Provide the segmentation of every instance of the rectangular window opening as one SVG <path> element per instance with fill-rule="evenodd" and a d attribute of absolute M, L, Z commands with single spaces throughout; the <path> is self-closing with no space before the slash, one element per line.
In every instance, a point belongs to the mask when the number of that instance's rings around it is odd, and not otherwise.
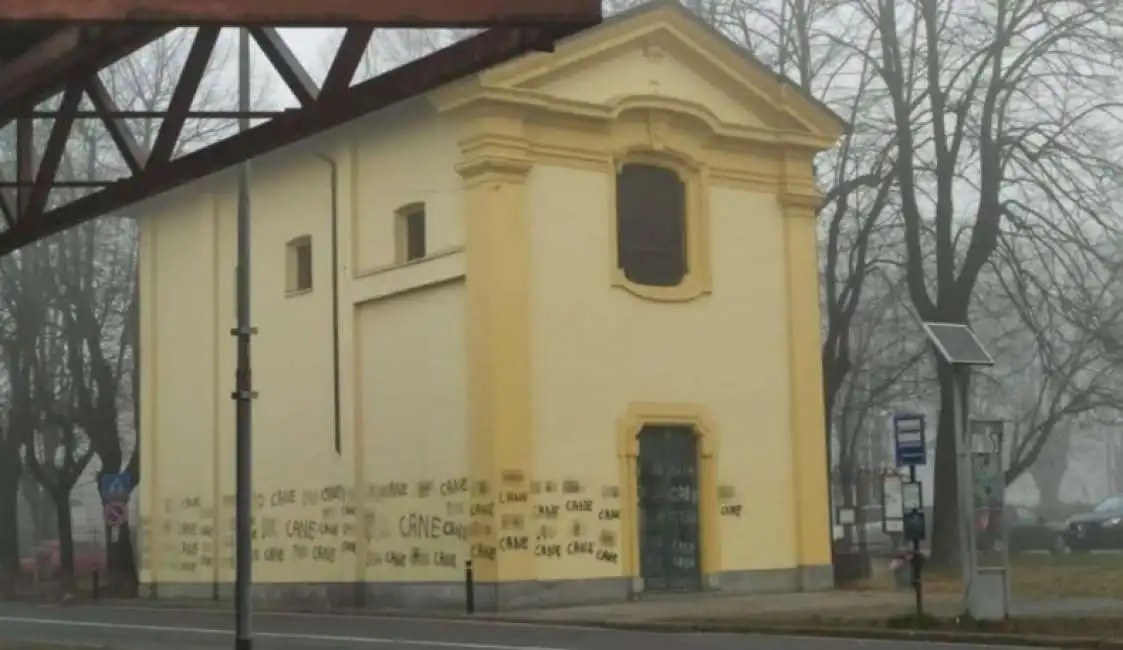
<path fill-rule="evenodd" d="M 290 242 L 288 248 L 287 270 L 288 280 L 286 290 L 291 293 L 308 291 L 312 289 L 313 283 L 312 258 L 312 245 L 310 237 L 302 237 Z"/>
<path fill-rule="evenodd" d="M 405 229 L 405 261 L 411 261 L 424 258 L 427 254 L 426 247 L 426 214 L 424 209 L 418 209 L 404 215 Z"/>
<path fill-rule="evenodd" d="M 298 247 L 297 251 L 296 272 L 297 270 L 296 290 L 310 290 L 312 287 L 312 250 L 310 241 Z"/>

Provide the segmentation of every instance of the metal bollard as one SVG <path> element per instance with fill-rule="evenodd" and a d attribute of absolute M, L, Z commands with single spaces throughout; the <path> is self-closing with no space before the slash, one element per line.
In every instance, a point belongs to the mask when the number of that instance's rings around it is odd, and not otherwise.
<path fill-rule="evenodd" d="M 465 575 L 466 603 L 466 613 L 470 615 L 474 613 L 475 609 L 474 586 L 474 573 L 471 559 L 466 561 Z"/>
<path fill-rule="evenodd" d="M 95 568 L 92 572 L 92 598 L 95 602 L 99 600 L 99 573 Z"/>

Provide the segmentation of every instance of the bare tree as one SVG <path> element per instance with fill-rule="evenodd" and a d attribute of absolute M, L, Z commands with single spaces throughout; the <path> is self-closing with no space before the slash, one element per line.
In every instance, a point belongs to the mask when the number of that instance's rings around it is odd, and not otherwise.
<path fill-rule="evenodd" d="M 18 467 L 21 446 L 27 467 L 51 495 L 57 507 L 64 568 L 70 566 L 72 549 L 69 531 L 70 489 L 94 453 L 97 458 L 97 477 L 127 471 L 139 482 L 138 380 L 136 320 L 138 312 L 136 227 L 132 220 L 110 217 L 87 224 L 1 261 L 11 267 L 0 278 L 6 327 L 5 352 L 9 398 L 9 426 L 0 449 L 0 465 Z M 101 78 L 111 102 L 123 110 L 158 111 L 167 107 L 192 43 L 192 30 L 177 30 L 102 72 Z M 102 180 L 128 173 L 121 147 L 147 152 L 156 139 L 160 121 L 146 118 L 120 123 L 111 131 L 97 121 L 79 120 L 73 125 L 60 169 L 61 180 Z M 232 86 L 224 76 L 231 42 L 219 40 L 193 107 L 213 110 L 233 101 Z M 17 567 L 15 484 L 9 509 L 8 481 L 19 481 L 20 471 L 6 472 L 0 482 L 0 554 L 6 566 Z M 135 586 L 137 575 L 130 531 L 126 525 L 108 546 L 110 573 L 118 585 Z M 174 156 L 234 132 L 233 121 L 188 120 L 174 146 Z M 51 204 L 73 199 L 84 190 L 55 189 L 49 198 Z M 19 261 L 49 249 L 52 263 L 29 267 Z M 120 427 L 121 404 L 133 412 L 131 426 Z M 258 76 L 256 94 L 267 95 L 269 85 Z M 42 366 L 47 360 L 63 359 L 59 368 Z M 53 336 L 59 342 L 46 348 L 42 341 Z M 59 104 L 56 97 L 46 107 Z"/>
<path fill-rule="evenodd" d="M 996 257 L 995 287 L 983 288 L 988 295 L 980 310 L 1005 312 L 989 317 L 996 323 L 1015 321 L 1020 334 L 998 337 L 1000 354 L 1007 363 L 1015 362 L 996 387 L 1010 408 L 1007 416 L 1014 424 L 1006 477 L 1008 484 L 1032 467 L 1044 502 L 1054 507 L 1058 503 L 1061 472 L 1049 472 L 1050 466 L 1036 463 L 1047 448 L 1056 466 L 1061 457 L 1067 456 L 1070 434 L 1083 416 L 1119 410 L 1123 406 L 1116 364 L 1105 358 L 1100 331 L 1123 325 L 1123 307 L 1110 304 L 1111 289 L 1118 281 L 1120 267 L 1112 263 L 1105 268 L 1094 250 L 1091 255 L 1069 241 L 1062 246 L 1041 247 L 1031 240 L 1010 237 L 1004 239 Z"/>
<path fill-rule="evenodd" d="M 1118 53 L 1112 3 L 1089 0 L 1075 3 L 1056 0 L 999 0 L 991 11 L 975 3 L 922 0 L 905 1 L 847 2 L 848 10 L 862 17 L 875 37 L 874 47 L 851 47 L 875 67 L 887 97 L 881 119 L 891 124 L 894 155 L 893 177 L 902 222 L 901 241 L 910 301 L 923 320 L 967 323 L 978 280 L 1000 241 L 1003 217 L 1015 226 L 1031 222 L 1072 227 L 1084 221 L 1102 222 L 1100 213 L 1083 199 L 1087 176 L 1115 174 L 1115 165 L 1103 153 L 1095 119 L 1110 114 L 1111 102 L 1102 76 Z M 951 368 L 941 362 L 938 367 L 941 415 L 937 437 L 933 561 L 947 565 L 957 556 L 957 500 L 952 412 L 953 384 Z"/>
<path fill-rule="evenodd" d="M 892 281 L 886 273 L 867 280 L 865 303 L 848 326 L 848 353 L 853 365 L 840 387 L 830 425 L 837 451 L 834 461 L 836 483 L 840 491 L 843 506 L 851 507 L 873 503 L 879 489 L 875 480 L 892 459 L 885 456 L 885 426 L 891 413 L 903 404 L 914 405 L 925 398 L 925 368 L 921 362 L 925 349 L 915 334 L 911 316 L 903 307 L 900 295 L 904 289 L 902 281 Z M 857 521 L 859 530 L 863 530 L 864 516 L 860 514 Z"/>
<path fill-rule="evenodd" d="M 23 362 L 33 360 L 28 413 L 29 427 L 23 446 L 23 456 L 26 467 L 53 502 L 60 550 L 59 578 L 64 589 L 68 591 L 74 586 L 74 552 L 72 510 L 70 504 L 72 490 L 94 455 L 88 439 L 76 425 L 73 412 L 76 382 L 67 369 L 75 352 L 66 346 L 61 335 L 65 330 L 65 322 L 60 311 L 49 310 L 42 333 L 38 338 L 34 357 Z M 44 265 L 34 271 L 40 274 L 49 273 L 48 266 Z"/>
<path fill-rule="evenodd" d="M 47 317 L 47 307 L 38 283 L 40 246 L 35 246 L 0 260 L 0 304 L 3 308 L 2 346 L 6 373 L 7 421 L 0 451 L 0 465 L 4 470 L 0 478 L 0 527 L 6 588 L 12 588 L 19 571 L 18 493 L 23 466 L 21 452 L 26 442 L 31 439 L 36 425 L 33 385 L 38 348 Z"/>
<path fill-rule="evenodd" d="M 712 0 L 704 7 L 688 6 L 814 95 L 853 119 L 853 129 L 836 154 L 819 159 L 818 172 L 826 187 L 825 218 L 824 311 L 827 319 L 824 346 L 825 396 L 832 407 L 852 365 L 849 336 L 861 307 L 862 287 L 881 256 L 903 268 L 908 300 L 922 319 L 967 323 L 978 283 L 1001 239 L 1026 233 L 1059 246 L 1073 243 L 1086 254 L 1110 227 L 1118 197 L 1118 138 L 1115 133 L 1114 62 L 1119 54 L 1119 7 L 1106 0 L 1000 0 L 991 4 L 950 0 Z M 938 564 L 954 561 L 957 549 L 955 466 L 950 368 L 940 365 L 937 374 L 939 390 L 933 558 Z M 863 233 L 881 233 L 878 210 L 895 220 L 886 250 L 871 255 Z M 839 196 L 859 182 L 844 210 L 838 211 Z M 1028 445 L 1018 464 L 1031 463 L 1035 444 Z"/>

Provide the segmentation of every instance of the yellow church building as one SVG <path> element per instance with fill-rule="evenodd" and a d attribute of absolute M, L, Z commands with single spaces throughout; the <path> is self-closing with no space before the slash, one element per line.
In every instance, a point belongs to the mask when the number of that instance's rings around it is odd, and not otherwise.
<path fill-rule="evenodd" d="M 777 592 L 828 588 L 832 582 L 821 370 L 815 212 L 820 200 L 811 162 L 845 132 L 841 120 L 674 3 L 658 2 L 630 11 L 559 43 L 556 52 L 525 56 L 257 160 L 252 171 L 254 371 L 255 590 L 261 599 L 393 607 L 463 607 L 466 562 L 473 562 L 477 606 L 492 609 L 622 600 L 667 591 Z M 141 209 L 142 516 L 141 579 L 157 597 L 225 597 L 234 579 L 234 339 L 235 181 L 227 171 L 149 201 Z"/>

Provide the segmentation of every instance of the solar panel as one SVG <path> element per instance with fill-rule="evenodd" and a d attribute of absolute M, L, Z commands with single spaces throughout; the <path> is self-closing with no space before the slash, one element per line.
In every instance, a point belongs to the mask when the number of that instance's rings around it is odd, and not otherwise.
<path fill-rule="evenodd" d="M 980 366 L 992 366 L 996 363 L 969 327 L 963 324 L 930 322 L 924 324 L 925 331 L 946 362 L 955 365 Z"/>

